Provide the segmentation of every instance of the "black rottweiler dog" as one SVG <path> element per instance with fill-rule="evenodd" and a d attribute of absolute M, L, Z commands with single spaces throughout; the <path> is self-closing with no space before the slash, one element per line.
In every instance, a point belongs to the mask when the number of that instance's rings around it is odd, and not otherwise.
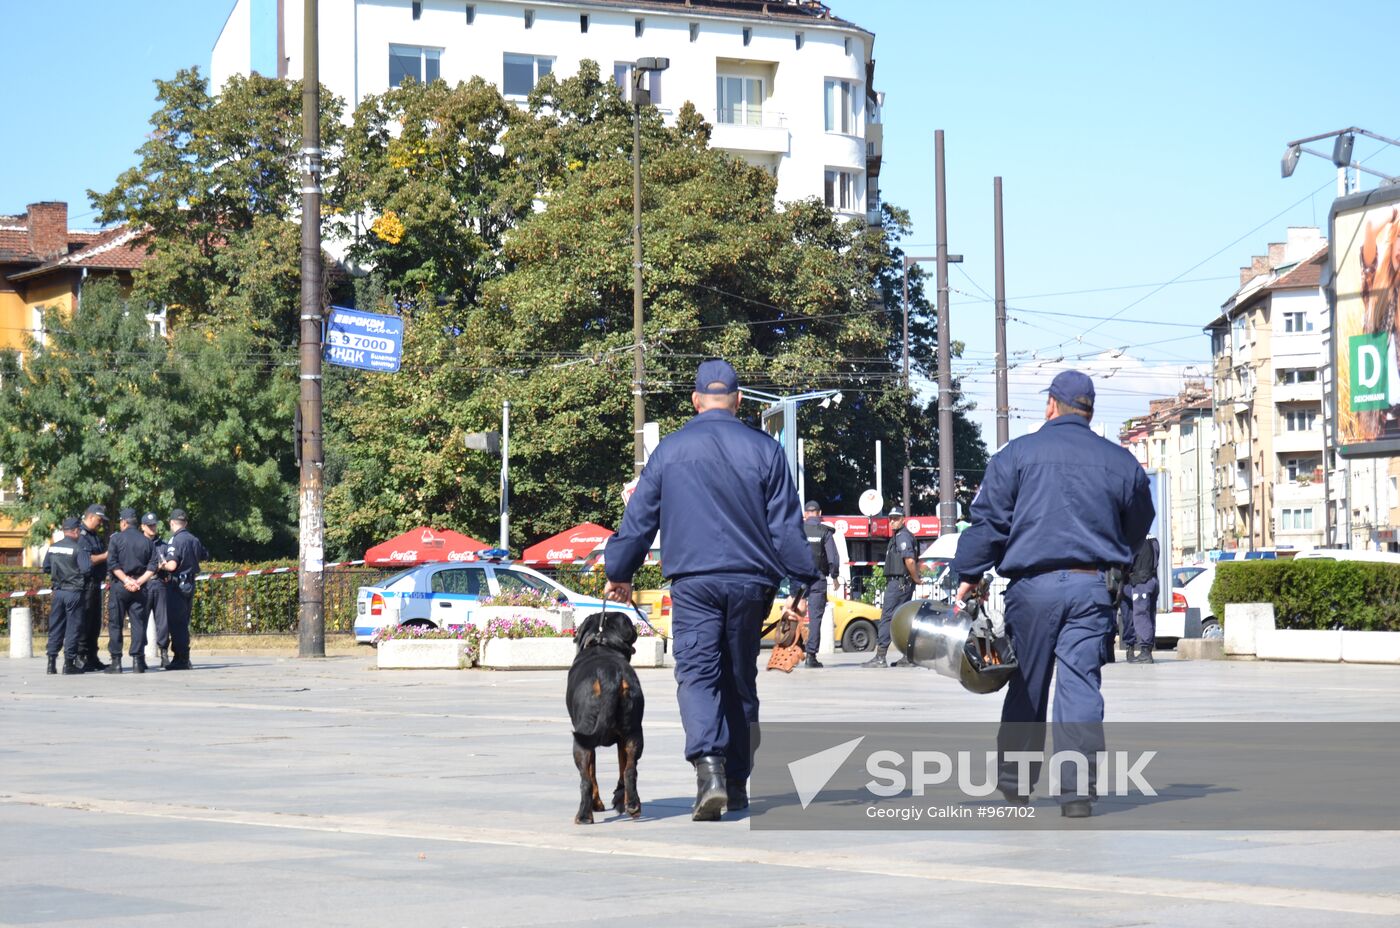
<path fill-rule="evenodd" d="M 637 763 L 642 753 L 644 696 L 637 676 L 629 661 L 638 635 L 628 615 L 605 611 L 588 616 L 575 630 L 576 655 L 567 677 L 566 704 L 573 724 L 573 756 L 581 777 L 581 797 L 575 824 L 593 823 L 593 812 L 606 808 L 600 799 L 596 767 L 596 747 L 617 745 L 619 764 L 619 780 L 611 801 L 614 809 L 636 818 L 642 811 L 636 784 Z"/>

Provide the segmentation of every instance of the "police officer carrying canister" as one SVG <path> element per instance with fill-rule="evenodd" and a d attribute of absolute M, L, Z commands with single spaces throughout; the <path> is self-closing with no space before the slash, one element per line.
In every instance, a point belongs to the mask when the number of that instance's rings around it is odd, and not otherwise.
<path fill-rule="evenodd" d="M 63 538 L 50 545 L 43 559 L 42 568 L 50 574 L 52 590 L 52 605 L 49 620 L 46 673 L 57 674 L 56 661 L 60 648 L 64 653 L 63 674 L 75 674 L 84 672 L 76 660 L 80 648 L 82 613 L 82 598 L 85 581 L 90 565 L 85 547 L 79 543 L 80 519 L 71 516 L 62 523 Z"/>
<path fill-rule="evenodd" d="M 1052 672 L 1055 680 L 1055 752 L 1072 751 L 1087 760 L 1087 784 L 1074 764 L 1064 764 L 1060 800 L 1062 815 L 1081 818 L 1092 814 L 1097 752 L 1103 751 L 1101 676 L 1105 640 L 1114 619 L 1114 579 L 1146 535 L 1155 514 L 1145 473 L 1132 454 L 1090 430 L 1095 394 L 1091 379 L 1079 371 L 1063 371 L 1050 384 L 1044 424 L 1037 432 L 1013 440 L 990 459 L 984 480 L 971 508 L 971 525 L 961 536 L 952 568 L 959 577 L 958 601 L 965 601 L 985 572 L 993 568 L 1010 579 L 1004 598 L 1006 624 L 1019 662 L 1005 698 L 998 740 L 1000 763 L 998 785 L 1008 802 L 1025 803 L 1038 780 L 1041 766 L 1011 752 L 1043 752 Z"/>
<path fill-rule="evenodd" d="M 154 512 L 147 512 L 141 516 L 140 527 L 143 534 L 151 541 L 154 548 L 151 562 L 148 566 L 155 574 L 144 586 L 148 615 L 154 620 L 162 670 L 168 668 L 169 660 L 170 634 L 167 612 L 167 588 L 170 582 L 170 574 L 163 566 L 167 542 L 160 536 L 159 529 L 160 520 Z"/>
<path fill-rule="evenodd" d="M 783 577 L 794 582 L 794 595 L 784 614 L 793 615 L 808 586 L 821 581 L 802 530 L 801 505 L 780 444 L 736 418 L 740 400 L 737 374 L 729 363 L 713 358 L 699 365 L 692 400 L 697 415 L 659 443 L 643 470 L 617 533 L 608 540 L 605 551 L 606 597 L 617 602 L 631 602 L 631 581 L 660 527 L 664 547 L 663 570 L 671 581 L 672 627 L 678 702 L 685 735 L 685 756 L 697 769 L 697 794 L 691 818 L 707 822 L 748 805 L 747 783 L 758 738 L 757 662 L 762 625 Z"/>
<path fill-rule="evenodd" d="M 114 581 L 109 589 L 109 605 L 108 626 L 111 663 L 105 672 L 120 674 L 124 619 L 129 619 L 131 634 L 130 652 L 134 673 L 145 673 L 144 653 L 147 611 L 144 584 L 155 575 L 149 566 L 155 549 L 153 543 L 138 529 L 135 509 L 123 508 L 119 515 L 122 530 L 114 534 L 108 543 L 108 569 Z"/>
<path fill-rule="evenodd" d="M 1152 652 L 1155 642 L 1156 607 L 1159 588 L 1157 573 L 1160 554 L 1160 547 L 1156 539 L 1149 535 L 1137 549 L 1128 576 L 1132 591 L 1132 624 L 1134 633 L 1133 644 L 1127 644 L 1127 662 L 1132 663 L 1154 663 Z"/>
<path fill-rule="evenodd" d="M 835 579 L 839 574 L 839 556 L 834 540 L 835 531 L 821 521 L 821 506 L 816 500 L 809 500 L 804 507 L 803 531 L 814 558 L 818 570 L 822 575 L 822 580 L 812 585 L 807 591 L 806 606 L 808 618 L 808 636 L 805 650 L 806 654 L 805 667 L 818 668 L 825 666 L 818 660 L 817 655 L 821 642 L 822 625 L 827 599 L 828 579 Z"/>
<path fill-rule="evenodd" d="M 905 512 L 897 506 L 890 509 L 887 515 L 892 536 L 887 545 L 884 567 L 886 582 L 881 616 L 877 628 L 877 649 L 874 657 L 859 666 L 870 668 L 887 667 L 886 656 L 890 644 L 893 617 L 899 606 L 912 600 L 918 576 L 916 542 L 913 536 L 905 527 Z M 901 657 L 893 666 L 914 666 L 907 658 Z"/>
<path fill-rule="evenodd" d="M 78 542 L 86 551 L 91 566 L 86 576 L 82 596 L 82 610 L 81 629 L 78 648 L 81 668 L 88 672 L 105 670 L 108 665 L 100 661 L 98 639 L 102 624 L 102 585 L 107 573 L 107 541 L 101 532 L 108 519 L 105 506 L 94 504 L 87 507 L 80 526 Z"/>
<path fill-rule="evenodd" d="M 203 560 L 207 560 L 210 556 L 200 539 L 188 530 L 188 518 L 184 509 L 171 509 L 169 519 L 172 536 L 163 549 L 161 567 L 170 573 L 171 580 L 167 588 L 166 603 L 173 655 L 168 665 L 167 670 L 192 670 L 190 659 L 190 626 L 195 580 Z"/>

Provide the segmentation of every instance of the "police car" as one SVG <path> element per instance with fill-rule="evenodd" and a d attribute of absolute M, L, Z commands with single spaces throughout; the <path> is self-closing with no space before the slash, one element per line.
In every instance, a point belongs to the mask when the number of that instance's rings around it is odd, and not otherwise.
<path fill-rule="evenodd" d="M 416 625 L 433 628 L 471 624 L 473 612 L 483 598 L 523 591 L 540 593 L 572 606 L 578 619 L 604 608 L 603 600 L 573 591 L 532 569 L 498 560 L 425 564 L 395 575 L 375 586 L 359 587 L 357 595 L 355 634 L 357 642 L 370 643 L 377 628 L 396 625 Z M 634 607 L 609 602 L 608 611 L 624 611 L 638 624 L 645 621 Z"/>

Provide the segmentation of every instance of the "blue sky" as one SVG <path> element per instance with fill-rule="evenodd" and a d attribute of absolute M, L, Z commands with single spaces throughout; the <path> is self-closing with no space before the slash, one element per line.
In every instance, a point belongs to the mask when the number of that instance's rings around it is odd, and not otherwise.
<path fill-rule="evenodd" d="M 957 365 L 989 443 L 992 438 L 992 306 L 981 291 L 992 291 L 992 177 L 1004 177 L 1009 346 L 1013 354 L 1012 435 L 1040 416 L 1051 358 L 1078 359 L 1098 374 L 1099 419 L 1113 426 L 1179 386 L 1184 366 L 1208 361 L 1208 343 L 1200 331 L 1236 287 L 1238 267 L 1285 235 L 1286 226 L 1324 224 L 1336 181 L 1330 163 L 1305 156 L 1293 178 L 1281 179 L 1278 166 L 1286 140 L 1352 125 L 1400 138 L 1393 64 L 1365 37 L 1397 34 L 1400 5 L 1392 0 L 1361 0 L 1337 15 L 1301 2 L 1048 3 L 1013 0 L 994 5 L 875 0 L 830 0 L 833 11 L 876 33 L 876 87 L 886 93 L 883 196 L 913 213 L 909 253 L 933 253 L 933 129 L 946 130 L 950 249 L 967 260 L 952 272 L 952 335 L 968 348 Z M 25 89 L 6 96 L 11 138 L 0 150 L 0 213 L 21 211 L 28 202 L 65 198 L 75 227 L 94 223 L 84 191 L 108 188 L 143 141 L 154 102 L 153 80 L 195 63 L 204 69 L 231 0 L 50 1 L 6 4 L 5 23 L 15 40 L 0 61 L 2 86 Z M 1381 172 L 1400 176 L 1400 150 L 1358 139 L 1355 156 Z M 1126 349 L 1110 364 L 1091 360 L 1102 349 Z M 1103 323 L 1053 313 L 1116 318 Z"/>

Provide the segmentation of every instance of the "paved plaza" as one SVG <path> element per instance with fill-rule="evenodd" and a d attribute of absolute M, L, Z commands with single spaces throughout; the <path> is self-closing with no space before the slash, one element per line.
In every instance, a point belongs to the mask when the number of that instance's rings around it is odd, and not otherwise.
<path fill-rule="evenodd" d="M 605 813 L 593 827 L 571 824 L 578 790 L 563 699 L 564 672 L 376 671 L 368 650 L 306 662 L 276 655 L 199 655 L 196 672 L 45 677 L 41 659 L 0 661 L 0 925 L 347 926 L 883 926 L 1394 925 L 1400 922 L 1400 834 L 1381 832 L 884 832 L 754 832 L 740 814 L 710 825 L 688 821 L 694 777 L 680 755 L 682 740 L 670 670 L 640 671 L 647 698 L 646 751 L 640 765 L 641 821 Z M 1400 717 L 1400 668 L 1243 662 L 1179 662 L 1168 657 L 1153 667 L 1114 665 L 1104 669 L 1109 721 L 1390 721 Z M 837 655 L 825 670 L 761 675 L 764 720 L 852 722 L 995 719 L 1000 699 L 974 696 L 927 670 L 858 670 L 859 656 Z M 615 780 L 615 756 L 604 750 L 599 767 L 605 795 Z"/>

